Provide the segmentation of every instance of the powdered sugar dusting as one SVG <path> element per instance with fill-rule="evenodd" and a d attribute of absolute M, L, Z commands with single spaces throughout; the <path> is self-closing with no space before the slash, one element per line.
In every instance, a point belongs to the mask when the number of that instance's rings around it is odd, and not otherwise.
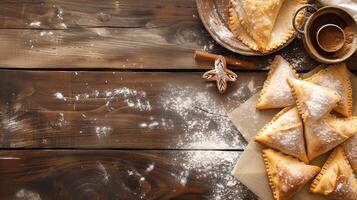
<path fill-rule="evenodd" d="M 347 157 L 351 164 L 354 170 L 357 171 L 357 135 L 354 136 L 346 141 L 347 142 L 344 142 L 342 146 L 343 146 L 345 152 Z"/>
<path fill-rule="evenodd" d="M 266 87 L 266 92 L 263 97 L 267 99 L 273 103 L 275 105 L 282 105 L 293 104 L 295 103 L 295 99 L 293 97 L 290 86 L 288 85 L 287 80 L 289 77 L 292 78 L 296 78 L 295 74 L 291 66 L 283 59 L 279 59 L 279 57 L 276 57 L 274 61 L 277 66 L 276 67 L 274 72 L 271 76 L 269 82 L 269 83 Z"/>
<path fill-rule="evenodd" d="M 335 103 L 333 99 L 329 98 L 323 90 L 319 90 L 319 88 L 314 89 L 316 90 L 310 91 L 312 92 L 310 96 L 304 103 L 306 105 L 306 109 L 307 108 L 312 121 L 315 121 L 319 119 L 324 115 L 330 111 L 331 105 L 333 105 Z"/>
<path fill-rule="evenodd" d="M 278 173 L 277 174 L 282 183 L 281 187 L 284 192 L 287 192 L 292 190 L 299 185 L 303 184 L 303 183 L 305 180 L 303 176 L 302 177 L 302 173 L 300 170 L 293 166 L 281 163 L 279 164 L 277 164 L 277 166 L 282 165 L 282 167 L 279 167 L 277 170 Z"/>
<path fill-rule="evenodd" d="M 344 90 L 343 89 L 343 85 L 341 81 L 342 80 L 337 79 L 332 75 L 334 74 L 325 74 L 319 81 L 317 84 L 322 85 L 320 86 L 326 87 L 332 89 L 337 92 L 341 92 L 341 94 Z"/>
<path fill-rule="evenodd" d="M 345 104 L 347 101 L 348 100 L 344 98 L 344 94 L 348 93 L 347 92 L 343 86 L 343 85 L 340 79 L 338 79 L 331 73 L 323 73 L 321 76 L 319 73 L 319 77 L 316 77 L 312 82 L 321 86 L 329 88 L 338 93 L 342 98 L 340 102 L 339 101 L 340 106 L 341 104 Z"/>
<path fill-rule="evenodd" d="M 351 182 L 356 181 L 354 180 L 350 180 L 354 178 L 350 177 L 348 173 L 343 173 L 345 174 L 339 174 L 341 175 L 337 176 L 336 185 L 334 189 L 334 193 L 333 191 L 331 197 L 333 199 L 344 199 L 349 200 L 356 199 L 357 195 L 357 191 L 354 187 L 354 186 Z"/>
<path fill-rule="evenodd" d="M 316 140 L 320 141 L 325 144 L 332 144 L 343 139 L 340 135 L 340 134 L 336 132 L 332 129 L 330 127 L 327 123 L 326 119 L 322 119 L 310 125 L 308 125 L 312 128 L 312 132 L 314 135 Z M 321 145 L 323 145 L 322 143 Z"/>
<path fill-rule="evenodd" d="M 270 136 L 273 141 L 272 143 L 274 143 L 283 148 L 287 150 L 291 153 L 297 154 L 296 155 L 296 156 L 300 153 L 302 153 L 302 149 L 304 144 L 303 142 L 303 138 L 302 127 L 301 128 L 297 128 L 289 130 L 287 134 L 287 132 L 280 131 L 275 134 L 270 135 Z"/>
<path fill-rule="evenodd" d="M 297 94 L 297 98 L 299 102 L 304 105 L 301 106 L 303 110 L 302 112 L 306 113 L 308 117 L 310 122 L 313 122 L 322 118 L 326 114 L 332 110 L 339 99 L 336 99 L 340 96 L 337 93 L 327 88 L 305 81 L 294 79 L 291 82 L 292 85 L 297 91 L 300 90 L 300 93 Z"/>
<path fill-rule="evenodd" d="M 288 111 L 282 115 L 265 129 L 264 132 L 268 133 L 269 136 L 274 144 L 283 149 L 284 149 L 290 152 L 288 153 L 297 156 L 301 154 L 299 153 L 304 153 L 304 147 L 303 128 L 301 119 L 299 114 L 296 108 L 293 108 Z"/>

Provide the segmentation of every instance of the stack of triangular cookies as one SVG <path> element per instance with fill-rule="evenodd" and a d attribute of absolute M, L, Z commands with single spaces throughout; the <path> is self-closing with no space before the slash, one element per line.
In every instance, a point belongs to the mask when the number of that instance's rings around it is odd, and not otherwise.
<path fill-rule="evenodd" d="M 293 16 L 296 10 L 306 3 L 306 0 L 230 0 L 229 11 L 229 18 L 228 23 L 229 27 L 235 36 L 244 44 L 255 51 L 259 51 L 262 53 L 268 53 L 277 48 L 283 45 L 294 36 L 296 32 L 293 27 L 292 22 Z M 302 12 L 297 15 L 296 20 L 297 25 L 300 25 L 304 16 L 304 12 Z"/>
<path fill-rule="evenodd" d="M 271 189 L 275 200 L 288 199 L 301 189 L 306 183 L 319 173 L 311 187 L 311 192 L 321 194 L 333 199 L 357 200 L 357 180 L 353 172 L 357 167 L 356 153 L 357 147 L 357 123 L 357 116 L 352 116 L 352 92 L 349 71 L 344 63 L 326 66 L 316 73 L 305 79 L 301 79 L 285 59 L 280 56 L 276 56 L 270 68 L 270 72 L 261 92 L 256 109 L 283 108 L 260 132 L 255 138 L 256 141 L 270 148 L 262 150 Z M 319 167 L 308 165 L 309 162 L 333 149 L 335 149 L 321 171 Z"/>

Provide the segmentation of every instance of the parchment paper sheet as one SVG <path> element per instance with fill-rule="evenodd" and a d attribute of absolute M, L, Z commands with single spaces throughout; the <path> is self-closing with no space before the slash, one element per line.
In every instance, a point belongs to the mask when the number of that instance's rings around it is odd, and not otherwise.
<path fill-rule="evenodd" d="M 245 139 L 250 142 L 237 163 L 232 172 L 232 173 L 239 181 L 245 185 L 262 200 L 273 200 L 272 192 L 269 187 L 267 177 L 263 160 L 261 155 L 262 145 L 251 140 L 252 137 L 258 133 L 260 129 L 272 119 L 274 115 L 278 113 L 281 109 L 257 111 L 255 107 L 259 94 L 256 94 L 244 103 L 234 110 L 228 115 L 230 119 L 237 128 L 242 134 Z M 308 183 L 303 189 L 292 198 L 292 200 L 321 200 L 325 199 L 322 195 L 315 195 L 308 192 L 311 183 Z M 357 100 L 357 78 L 353 75 L 351 75 L 351 80 L 353 88 L 353 99 Z M 329 154 L 327 153 L 314 161 L 310 164 L 322 166 Z M 357 115 L 357 104 L 354 103 L 353 111 L 354 115 Z M 315 69 L 314 72 L 319 70 Z"/>

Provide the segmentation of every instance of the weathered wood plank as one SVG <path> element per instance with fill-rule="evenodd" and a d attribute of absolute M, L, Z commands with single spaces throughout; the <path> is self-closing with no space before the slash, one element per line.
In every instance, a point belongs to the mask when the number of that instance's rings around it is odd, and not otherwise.
<path fill-rule="evenodd" d="M 231 110 L 247 99 L 259 89 L 263 83 L 267 73 L 240 73 L 238 82 L 229 85 L 229 89 L 225 95 L 218 94 L 215 84 L 204 82 L 201 78 L 202 73 L 173 72 L 169 73 L 146 72 L 68 72 L 4 70 L 0 72 L 0 148 L 36 148 L 77 147 L 102 148 L 187 149 L 243 149 L 245 145 L 244 140 L 226 116 L 226 110 Z"/>
<path fill-rule="evenodd" d="M 170 26 L 175 23 L 180 22 L 199 21 L 196 9 L 195 0 L 138 0 L 134 1 L 130 0 L 102 0 L 99 2 L 95 0 L 60 0 L 62 1 L 53 0 L 49 1 L 45 0 L 20 0 L 12 1 L 4 0 L 0 2 L 0 28 L 17 28 L 21 29 L 25 28 L 42 29 L 63 29 L 81 27 L 91 28 L 96 27 L 140 28 L 152 28 L 157 27 Z"/>
<path fill-rule="evenodd" d="M 0 29 L 0 67 L 11 68 L 60 68 L 64 69 L 83 68 L 150 69 L 207 69 L 211 67 L 209 63 L 196 62 L 193 57 L 194 51 L 205 49 L 208 51 L 225 55 L 233 56 L 256 63 L 255 69 L 267 69 L 269 62 L 273 59 L 276 54 L 264 57 L 246 57 L 231 53 L 221 47 L 214 42 L 200 24 L 190 22 L 185 23 L 178 23 L 168 27 L 149 29 L 123 28 L 125 29 L 111 28 L 87 28 L 63 30 L 26 30 Z M 310 59 L 303 48 L 300 40 L 297 40 L 277 54 L 281 54 L 299 71 L 306 71 L 318 65 L 317 63 Z M 350 69 L 357 70 L 355 63 L 357 56 L 354 56 L 348 61 Z"/>
<path fill-rule="evenodd" d="M 0 195 L 2 200 L 15 199 L 73 199 L 77 200 L 84 199 L 188 199 L 229 199 L 252 200 L 257 198 L 229 174 L 241 152 L 209 151 L 116 151 L 104 150 L 98 151 L 84 150 L 58 151 L 0 151 L 0 169 L 1 173 L 0 180 Z"/>
<path fill-rule="evenodd" d="M 35 1 L 0 1 L 0 8 L 0 67 L 13 68 L 104 68 L 131 69 L 205 69 L 209 68 L 207 63 L 196 62 L 193 58 L 193 50 L 204 50 L 225 55 L 229 55 L 258 63 L 256 69 L 265 69 L 274 55 L 263 57 L 245 57 L 230 53 L 215 43 L 204 28 L 198 17 L 194 0 L 164 1 L 155 0 L 145 1 L 120 1 L 106 0 L 101 2 L 80 0 L 72 1 L 47 1 L 37 0 Z M 318 64 L 311 60 L 306 53 L 300 40 L 297 40 L 279 53 L 284 56 L 299 70 L 305 71 L 314 67 Z M 357 56 L 353 56 L 349 61 L 351 69 L 357 70 L 355 65 Z"/>

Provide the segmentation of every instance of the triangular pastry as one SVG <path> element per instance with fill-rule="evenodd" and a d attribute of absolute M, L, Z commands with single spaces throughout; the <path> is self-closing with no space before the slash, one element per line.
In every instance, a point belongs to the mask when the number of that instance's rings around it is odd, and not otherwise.
<path fill-rule="evenodd" d="M 340 95 L 336 92 L 332 90 L 306 81 L 288 78 L 288 83 L 292 90 L 293 95 L 295 96 L 296 100 L 297 107 L 302 117 L 304 122 L 308 122 L 311 123 L 318 120 L 331 111 L 337 104 L 341 99 Z"/>
<path fill-rule="evenodd" d="M 329 88 L 337 92 L 341 97 L 341 99 L 337 106 L 333 109 L 347 117 L 352 116 L 352 88 L 349 76 L 349 72 L 347 68 L 345 63 L 338 63 L 340 64 L 331 65 L 326 68 L 321 70 L 317 73 L 307 79 L 306 80 L 315 84 Z"/>
<path fill-rule="evenodd" d="M 341 147 L 337 147 L 332 153 L 324 165 L 320 173 L 315 179 L 312 184 L 310 190 L 311 192 L 320 194 L 325 195 L 328 199 L 345 200 L 357 200 L 357 180 L 346 158 L 343 150 Z"/>
<path fill-rule="evenodd" d="M 287 200 L 295 194 L 310 180 L 320 171 L 320 167 L 308 165 L 298 160 L 271 149 L 264 149 L 262 152 L 267 174 L 268 176 L 269 184 L 273 194 L 274 200 Z"/>
<path fill-rule="evenodd" d="M 305 148 L 304 136 L 304 132 L 302 121 L 296 107 L 292 108 L 286 108 L 277 114 L 269 124 L 267 124 L 255 138 L 255 140 L 267 146 L 278 150 L 284 153 L 295 157 L 307 163 L 308 163 L 308 160 Z"/>
<path fill-rule="evenodd" d="M 298 78 L 298 74 L 296 72 L 283 57 L 277 55 L 270 66 L 270 70 L 267 78 L 261 91 L 260 96 L 258 102 L 256 106 L 259 109 L 282 108 L 290 106 L 295 104 L 295 100 L 293 96 L 290 88 L 287 82 L 287 78 Z"/>
<path fill-rule="evenodd" d="M 246 45 L 253 50 L 262 52 L 263 53 L 267 53 L 283 45 L 296 34 L 291 22 L 294 14 L 297 9 L 306 3 L 306 0 L 230 0 L 228 25 L 234 35 Z M 297 25 L 301 25 L 305 14 L 304 12 L 300 12 L 296 18 Z"/>
<path fill-rule="evenodd" d="M 342 144 L 342 146 L 346 154 L 347 158 L 349 161 L 355 173 L 357 173 L 357 132 L 356 135 L 355 135 L 347 140 Z"/>
<path fill-rule="evenodd" d="M 336 118 L 334 115 L 328 114 L 320 120 L 312 123 L 305 123 L 305 135 L 307 151 L 308 157 L 310 161 L 323 154 L 331 150 L 351 137 L 357 133 L 357 117 L 343 118 Z"/>
<path fill-rule="evenodd" d="M 240 20 L 241 24 L 250 36 L 257 44 L 258 48 L 262 48 L 266 47 L 270 39 L 271 33 L 278 15 L 281 7 L 284 1 L 285 0 L 235 0 L 236 4 L 235 7 L 240 16 Z"/>

